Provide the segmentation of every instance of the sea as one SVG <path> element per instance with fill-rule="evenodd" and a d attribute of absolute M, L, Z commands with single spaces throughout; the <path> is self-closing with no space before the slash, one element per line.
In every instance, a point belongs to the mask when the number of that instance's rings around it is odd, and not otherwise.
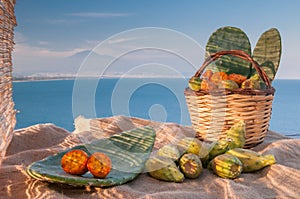
<path fill-rule="evenodd" d="M 119 115 L 142 118 L 162 122 L 172 122 L 184 125 L 191 125 L 184 95 L 184 90 L 187 86 L 187 79 L 181 78 L 103 78 L 99 79 L 93 78 L 79 79 L 59 80 L 33 81 L 27 81 L 13 82 L 13 98 L 17 112 L 17 121 L 15 129 L 24 128 L 33 125 L 43 123 L 52 123 L 71 132 L 74 131 L 74 119 L 79 116 L 83 116 L 87 118 L 101 118 Z M 272 114 L 269 129 L 279 133 L 293 138 L 300 139 L 300 80 L 290 80 L 276 79 L 272 84 L 276 90 L 272 108 Z"/>

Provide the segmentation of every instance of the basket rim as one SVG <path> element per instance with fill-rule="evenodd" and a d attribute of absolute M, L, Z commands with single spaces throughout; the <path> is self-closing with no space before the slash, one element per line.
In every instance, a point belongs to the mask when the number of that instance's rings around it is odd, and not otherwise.
<path fill-rule="evenodd" d="M 184 94 L 187 96 L 202 96 L 206 95 L 221 96 L 233 94 L 248 95 L 264 95 L 262 96 L 270 95 L 274 95 L 275 91 L 276 91 L 274 87 L 264 89 L 256 90 L 248 88 L 228 89 L 223 88 L 215 89 L 209 89 L 207 90 L 201 89 L 198 91 L 194 91 L 188 87 L 186 88 L 185 89 Z"/>

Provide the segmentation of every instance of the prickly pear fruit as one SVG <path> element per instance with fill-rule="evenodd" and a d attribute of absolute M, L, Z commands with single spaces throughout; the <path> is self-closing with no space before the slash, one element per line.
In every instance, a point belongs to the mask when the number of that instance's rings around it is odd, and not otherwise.
<path fill-rule="evenodd" d="M 89 160 L 88 155 L 85 151 L 77 149 L 73 150 L 72 150 L 63 155 L 63 156 L 61 160 L 61 166 L 64 171 L 70 174 L 75 175 L 82 175 L 88 171 L 87 164 L 88 158 Z"/>
<path fill-rule="evenodd" d="M 110 172 L 112 167 L 112 163 L 110 157 L 109 157 L 105 154 L 101 152 L 94 152 L 89 158 L 87 162 L 87 167 L 90 172 L 94 177 L 99 178 L 105 178 Z"/>
<path fill-rule="evenodd" d="M 173 161 L 177 161 L 180 157 L 180 154 L 178 149 L 176 145 L 171 144 L 167 144 L 169 145 L 166 145 L 162 147 L 157 151 L 157 155 L 163 157 L 169 158 L 173 160 Z"/>
<path fill-rule="evenodd" d="M 210 81 L 205 79 L 203 79 L 201 83 L 201 89 L 204 90 L 211 90 L 217 88 L 217 85 L 216 85 Z"/>
<path fill-rule="evenodd" d="M 243 164 L 243 172 L 251 172 L 256 171 L 262 169 L 262 168 L 276 163 L 276 161 L 274 155 L 270 154 L 266 155 L 262 155 L 254 151 L 247 149 L 236 148 L 228 151 L 225 153 L 230 154 L 236 156 Z"/>
<path fill-rule="evenodd" d="M 195 178 L 199 177 L 202 172 L 203 168 L 202 169 L 202 164 L 200 158 L 196 155 L 191 153 L 187 153 L 183 155 L 182 155 L 179 160 L 179 167 L 181 171 L 187 179 L 188 178 Z"/>
<path fill-rule="evenodd" d="M 217 156 L 225 153 L 228 149 L 229 144 L 230 142 L 226 139 L 221 139 L 219 140 L 215 143 L 213 148 L 212 149 L 209 153 L 209 158 L 212 159 Z"/>
<path fill-rule="evenodd" d="M 217 85 L 218 84 L 223 80 L 227 80 L 228 79 L 228 75 L 224 72 L 220 71 L 222 72 L 217 72 L 213 73 L 213 74 L 210 79 L 213 83 Z"/>
<path fill-rule="evenodd" d="M 256 74 L 254 75 L 248 79 L 244 81 L 241 85 L 241 88 L 248 88 L 256 90 L 259 90 L 261 88 L 260 83 L 260 78 L 258 74 Z"/>
<path fill-rule="evenodd" d="M 202 80 L 198 77 L 191 77 L 188 84 L 190 89 L 194 91 L 199 91 L 201 88 L 201 82 Z"/>
<path fill-rule="evenodd" d="M 243 81 L 244 82 L 247 78 L 247 77 L 240 74 L 233 73 L 229 75 L 228 74 L 228 79 L 233 81 L 237 83 L 239 85 L 241 85 Z"/>
<path fill-rule="evenodd" d="M 260 80 L 260 76 L 257 74 L 255 74 L 249 78 L 254 81 L 259 81 Z"/>
<path fill-rule="evenodd" d="M 202 145 L 201 150 L 199 156 L 200 159 L 202 163 L 202 167 L 205 168 L 206 168 L 209 162 L 210 153 L 213 148 L 215 145 L 214 141 L 213 143 L 210 143 L 202 142 Z"/>
<path fill-rule="evenodd" d="M 151 176 L 156 179 L 165 181 L 174 182 L 183 182 L 184 178 L 184 176 L 180 171 L 172 159 L 156 156 L 152 156 L 146 161 L 145 165 L 145 169 L 149 174 Z"/>
<path fill-rule="evenodd" d="M 203 75 L 202 74 L 203 79 L 210 80 L 211 77 L 213 73 L 212 70 L 206 70 Z"/>
<path fill-rule="evenodd" d="M 241 175 L 242 171 L 243 168 L 242 163 L 238 158 L 232 155 L 228 154 L 223 154 L 218 156 L 217 156 L 211 161 L 209 166 L 213 171 L 215 174 L 223 178 L 228 178 L 233 179 L 238 177 Z"/>
<path fill-rule="evenodd" d="M 229 80 L 225 80 L 221 81 L 218 85 L 218 88 L 231 89 L 235 89 L 239 88 L 239 86 L 235 81 Z"/>
<path fill-rule="evenodd" d="M 202 145 L 201 141 L 195 138 L 189 137 L 188 137 L 181 139 L 177 144 L 177 146 L 181 154 L 186 153 L 192 153 L 196 155 L 199 155 L 201 151 Z"/>
<path fill-rule="evenodd" d="M 226 131 L 228 141 L 230 142 L 228 146 L 229 149 L 238 148 L 243 148 L 245 144 L 245 133 L 246 131 L 245 124 L 244 120 L 240 120 L 240 121 L 234 124 L 230 129 Z"/>

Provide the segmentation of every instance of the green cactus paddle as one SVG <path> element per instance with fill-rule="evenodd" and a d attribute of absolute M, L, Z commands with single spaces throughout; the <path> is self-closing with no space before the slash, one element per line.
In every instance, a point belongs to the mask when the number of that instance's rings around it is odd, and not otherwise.
<path fill-rule="evenodd" d="M 213 53 L 220 51 L 227 50 L 242 50 L 251 55 L 251 47 L 250 42 L 246 34 L 240 29 L 235 27 L 231 27 L 227 26 L 228 27 L 223 27 L 216 30 L 210 37 L 207 43 L 206 48 L 206 53 L 207 51 L 206 57 Z M 218 59 L 215 63 L 216 69 L 213 65 L 209 65 L 207 68 L 215 71 L 217 70 L 225 72 L 228 74 L 235 73 L 243 75 L 248 77 L 251 73 L 251 64 L 247 61 L 241 59 L 230 55 L 226 55 Z"/>
<path fill-rule="evenodd" d="M 27 173 L 32 177 L 39 180 L 60 183 L 76 186 L 89 186 L 106 187 L 123 184 L 134 179 L 143 171 L 144 165 L 152 150 L 155 140 L 156 133 L 154 129 L 150 127 L 144 126 L 145 127 L 136 128 L 131 130 L 125 131 L 120 134 L 115 134 L 108 138 L 99 139 L 87 144 L 79 145 L 67 150 L 33 163 L 27 167 Z M 80 149 L 85 151 L 89 155 L 95 152 L 102 152 L 109 156 L 112 162 L 112 169 L 106 178 L 102 179 L 93 177 L 91 173 L 89 172 L 81 176 L 71 175 L 63 171 L 61 167 L 61 159 L 65 153 L 74 149 Z"/>
<path fill-rule="evenodd" d="M 273 80 L 277 72 L 279 66 L 281 55 L 281 39 L 279 31 L 275 28 L 271 28 L 262 34 L 259 39 L 257 43 L 253 52 L 253 59 L 259 63 L 265 71 L 269 77 L 271 81 Z M 256 73 L 256 71 L 252 71 L 252 75 Z"/>

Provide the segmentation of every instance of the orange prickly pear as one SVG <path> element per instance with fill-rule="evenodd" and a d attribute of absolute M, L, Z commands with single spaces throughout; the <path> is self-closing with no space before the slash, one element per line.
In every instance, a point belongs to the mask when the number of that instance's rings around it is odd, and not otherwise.
<path fill-rule="evenodd" d="M 233 81 L 237 83 L 239 85 L 241 85 L 243 81 L 244 82 L 247 78 L 247 77 L 240 74 L 237 74 L 233 73 L 229 75 L 228 78 L 228 79 Z"/>
<path fill-rule="evenodd" d="M 209 70 L 209 69 L 205 71 L 203 75 L 202 74 L 203 79 L 210 80 L 210 79 L 213 74 L 212 70 Z"/>
<path fill-rule="evenodd" d="M 215 84 L 208 80 L 204 79 L 203 79 L 201 83 L 201 89 L 204 90 L 211 90 L 217 88 L 217 86 Z"/>
<path fill-rule="evenodd" d="M 88 169 L 94 177 L 100 178 L 104 178 L 110 173 L 112 165 L 111 160 L 107 155 L 101 152 L 96 152 L 90 156 L 87 162 L 87 167 Z"/>
<path fill-rule="evenodd" d="M 64 171 L 70 174 L 75 175 L 82 175 L 88 171 L 87 167 L 88 157 L 87 153 L 85 151 L 77 149 L 73 150 L 72 150 L 63 155 L 62 159 L 61 160 L 61 166 Z"/>
<path fill-rule="evenodd" d="M 213 83 L 217 85 L 218 84 L 223 80 L 227 80 L 228 79 L 228 75 L 224 72 L 220 71 L 222 72 L 217 72 L 213 73 L 213 74 L 210 79 Z"/>

